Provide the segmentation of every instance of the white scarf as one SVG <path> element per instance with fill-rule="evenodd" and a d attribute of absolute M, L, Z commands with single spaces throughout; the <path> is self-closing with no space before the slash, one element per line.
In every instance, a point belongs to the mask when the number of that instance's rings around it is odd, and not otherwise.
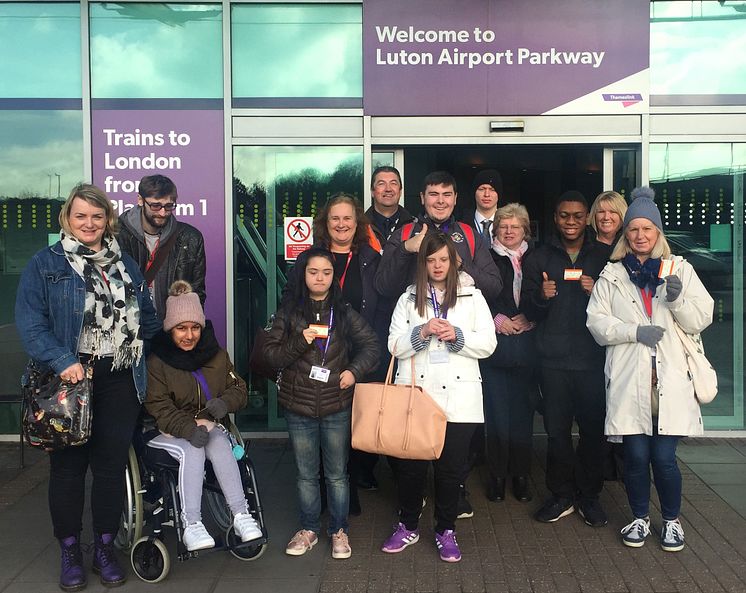
<path fill-rule="evenodd" d="M 121 251 L 115 237 L 104 237 L 101 250 L 95 253 L 73 236 L 68 236 L 63 230 L 60 239 L 67 260 L 75 271 L 83 278 L 85 287 L 85 306 L 83 320 L 84 331 L 88 331 L 93 337 L 93 354 L 96 355 L 97 345 L 107 342 L 113 344 L 114 354 L 112 369 L 125 369 L 138 363 L 142 355 L 143 349 L 139 323 L 140 313 L 134 286 L 121 258 Z"/>
<path fill-rule="evenodd" d="M 517 308 L 520 304 L 520 298 L 522 279 L 522 273 L 521 260 L 528 248 L 527 242 L 523 240 L 517 250 L 510 250 L 502 244 L 495 238 L 492 245 L 493 250 L 500 255 L 507 256 L 511 263 L 514 271 L 513 284 L 513 296 Z"/>

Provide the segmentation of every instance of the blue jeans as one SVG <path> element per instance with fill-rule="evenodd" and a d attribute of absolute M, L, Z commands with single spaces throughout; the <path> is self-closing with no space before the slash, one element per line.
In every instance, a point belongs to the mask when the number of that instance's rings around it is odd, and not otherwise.
<path fill-rule="evenodd" d="M 329 535 L 341 529 L 348 532 L 349 485 L 347 467 L 351 436 L 351 408 L 319 418 L 306 417 L 286 410 L 285 414 L 291 443 L 295 458 L 297 473 L 297 486 L 300 505 L 300 518 L 302 528 L 316 533 L 320 532 L 321 497 L 319 480 L 320 470 L 320 451 L 323 456 L 324 474 L 327 487 L 327 501 L 330 517 L 328 529 Z"/>
<path fill-rule="evenodd" d="M 651 436 L 638 434 L 623 436 L 624 456 L 624 481 L 631 510 L 636 518 L 643 518 L 649 516 L 650 482 L 650 466 L 652 465 L 653 476 L 660 503 L 663 520 L 672 520 L 678 518 L 681 506 L 682 480 L 675 455 L 680 436 L 657 435 Z"/>

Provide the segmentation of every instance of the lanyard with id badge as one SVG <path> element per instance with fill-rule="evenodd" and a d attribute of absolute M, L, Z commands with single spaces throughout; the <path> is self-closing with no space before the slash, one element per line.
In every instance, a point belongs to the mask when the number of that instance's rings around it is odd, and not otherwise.
<path fill-rule="evenodd" d="M 441 364 L 449 362 L 449 353 L 442 340 L 437 340 L 435 349 L 429 351 L 429 362 L 432 364 Z M 430 293 L 435 317 L 438 318 L 447 319 L 447 310 L 441 307 L 441 306 L 438 302 L 435 291 L 431 285 L 429 286 Z"/>
<path fill-rule="evenodd" d="M 330 313 L 328 329 L 323 326 L 311 326 L 320 334 L 319 329 L 322 328 L 326 330 L 326 340 L 323 348 L 316 343 L 322 354 L 321 366 L 313 365 L 310 372 L 309 377 L 314 380 L 324 383 L 328 382 L 330 375 L 330 369 L 324 367 L 326 356 L 332 336 L 333 320 L 334 311 L 332 306 Z M 320 337 L 313 340 L 324 339 Z"/>

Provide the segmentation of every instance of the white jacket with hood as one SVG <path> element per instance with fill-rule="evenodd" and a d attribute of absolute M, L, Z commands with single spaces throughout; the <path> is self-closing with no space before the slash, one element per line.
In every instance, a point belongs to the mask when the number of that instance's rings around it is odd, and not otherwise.
<path fill-rule="evenodd" d="M 682 292 L 672 303 L 666 300 L 666 283 L 658 286 L 652 300 L 652 319 L 647 316 L 639 288 L 632 283 L 626 270 L 621 262 L 608 263 L 595 284 L 587 310 L 587 326 L 597 342 L 606 347 L 605 371 L 607 408 L 604 434 L 612 436 L 639 434 L 653 435 L 651 409 L 651 349 L 637 341 L 636 334 L 639 325 L 657 325 L 666 330 L 656 349 L 656 358 L 659 392 L 658 435 L 696 436 L 704 433 L 700 409 L 689 374 L 684 350 L 674 324 L 678 323 L 685 332 L 695 334 L 701 332 L 712 323 L 713 300 L 699 279 L 692 266 L 681 257 L 674 256 L 674 272 L 682 281 Z"/>
<path fill-rule="evenodd" d="M 392 317 L 388 341 L 389 350 L 396 353 L 398 364 L 395 384 L 411 384 L 411 367 L 410 359 L 414 358 L 416 384 L 423 387 L 446 413 L 448 422 L 463 423 L 480 423 L 484 421 L 482 398 L 482 381 L 478 360 L 490 356 L 497 344 L 493 320 L 488 306 L 480 290 L 463 284 L 472 279 L 460 274 L 462 285 L 459 289 L 456 305 L 447 311 L 447 320 L 460 332 L 462 339 L 451 345 L 447 363 L 431 363 L 430 352 L 439 346 L 434 336 L 417 351 L 412 339 L 413 332 L 435 316 L 429 299 L 425 317 L 418 314 L 415 302 L 415 288 L 412 284 L 399 298 Z"/>

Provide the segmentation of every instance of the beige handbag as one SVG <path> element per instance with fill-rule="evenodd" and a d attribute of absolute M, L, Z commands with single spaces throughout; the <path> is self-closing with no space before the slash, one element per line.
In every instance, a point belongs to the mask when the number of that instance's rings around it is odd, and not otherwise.
<path fill-rule="evenodd" d="M 359 450 L 406 459 L 429 460 L 438 459 L 444 446 L 447 420 L 445 412 L 421 387 L 415 385 L 414 359 L 410 357 L 411 371 L 411 385 L 397 385 L 391 383 L 394 360 L 392 356 L 384 383 L 360 383 L 355 386 L 352 410 L 352 447 Z"/>
<path fill-rule="evenodd" d="M 715 370 L 705 355 L 700 334 L 687 334 L 678 323 L 674 323 L 676 331 L 683 346 L 690 377 L 694 385 L 695 395 L 700 404 L 705 404 L 714 400 L 717 394 L 718 388 L 717 375 Z"/>

